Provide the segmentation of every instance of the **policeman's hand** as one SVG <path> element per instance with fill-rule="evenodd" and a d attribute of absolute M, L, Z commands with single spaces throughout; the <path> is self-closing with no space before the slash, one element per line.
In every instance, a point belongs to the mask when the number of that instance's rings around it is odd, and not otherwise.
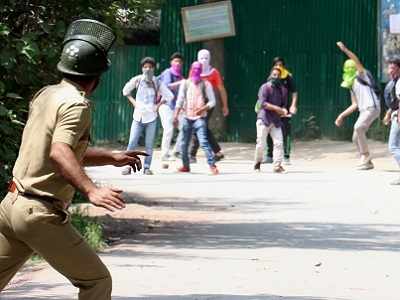
<path fill-rule="evenodd" d="M 134 172 L 141 170 L 142 166 L 142 164 L 139 156 L 148 156 L 148 154 L 144 152 L 138 151 L 126 151 L 122 152 L 114 153 L 113 156 L 114 161 L 113 165 L 117 167 L 127 166 L 131 166 Z"/>
<path fill-rule="evenodd" d="M 335 125 L 338 127 L 341 127 L 343 123 L 344 120 L 342 116 L 341 118 L 340 114 L 335 121 Z"/>
<path fill-rule="evenodd" d="M 87 196 L 90 202 L 96 206 L 104 208 L 112 212 L 125 208 L 125 202 L 121 196 L 122 190 L 116 188 L 102 187 L 97 187 L 90 191 Z"/>

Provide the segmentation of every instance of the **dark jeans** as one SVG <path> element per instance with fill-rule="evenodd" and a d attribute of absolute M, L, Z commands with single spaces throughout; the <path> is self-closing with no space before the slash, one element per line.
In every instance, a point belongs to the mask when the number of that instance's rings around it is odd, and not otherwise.
<path fill-rule="evenodd" d="M 190 120 L 184 117 L 183 121 L 182 132 L 183 130 L 182 153 L 182 158 L 183 166 L 188 167 L 190 163 L 189 159 L 188 150 L 191 137 L 193 133 L 197 137 L 200 142 L 200 145 L 203 149 L 206 155 L 208 166 L 214 166 L 215 162 L 214 155 L 208 142 L 207 136 L 206 123 L 206 119 L 202 118 L 195 120 Z"/>
<path fill-rule="evenodd" d="M 290 125 L 291 118 L 283 118 L 281 119 L 283 124 L 282 128 L 283 138 L 284 158 L 288 159 L 290 158 L 291 144 L 291 123 Z M 267 140 L 267 157 L 273 157 L 273 141 L 270 135 L 268 135 Z"/>
<path fill-rule="evenodd" d="M 211 109 L 208 113 L 208 115 L 206 119 L 207 132 L 207 136 L 208 142 L 214 154 L 215 154 L 221 151 L 221 148 L 208 126 L 208 121 L 211 116 L 213 109 Z M 198 149 L 199 149 L 200 145 L 198 139 L 196 135 L 193 135 L 192 144 L 190 151 L 190 156 L 192 157 L 196 157 Z"/>

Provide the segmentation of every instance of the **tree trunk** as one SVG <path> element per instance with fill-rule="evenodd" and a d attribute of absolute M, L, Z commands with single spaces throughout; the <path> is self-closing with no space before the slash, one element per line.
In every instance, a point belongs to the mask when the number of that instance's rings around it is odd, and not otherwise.
<path fill-rule="evenodd" d="M 214 39 L 203 42 L 203 47 L 209 50 L 211 54 L 211 65 L 218 70 L 221 74 L 221 75 L 224 80 L 224 39 Z M 212 131 L 218 140 L 224 139 L 226 132 L 226 122 L 222 112 L 221 98 L 218 91 L 216 91 L 216 97 L 217 103 L 210 120 L 209 125 Z M 203 0 L 204 3 L 208 3 L 217 2 L 221 0 Z"/>

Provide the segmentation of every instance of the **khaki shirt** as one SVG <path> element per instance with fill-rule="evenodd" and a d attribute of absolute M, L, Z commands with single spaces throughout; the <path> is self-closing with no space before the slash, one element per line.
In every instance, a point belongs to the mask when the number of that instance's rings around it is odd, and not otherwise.
<path fill-rule="evenodd" d="M 63 204 L 68 204 L 71 200 L 75 191 L 74 187 L 67 182 L 56 170 L 49 157 L 52 143 L 61 142 L 69 145 L 79 161 L 81 161 L 87 148 L 89 140 L 90 124 L 90 110 L 89 101 L 84 97 L 84 93 L 79 90 L 72 82 L 65 79 L 58 84 L 50 86 L 43 89 L 32 101 L 30 107 L 29 116 L 23 132 L 22 141 L 18 157 L 13 170 L 13 176 L 18 190 L 22 193 L 51 197 L 63 201 Z"/>

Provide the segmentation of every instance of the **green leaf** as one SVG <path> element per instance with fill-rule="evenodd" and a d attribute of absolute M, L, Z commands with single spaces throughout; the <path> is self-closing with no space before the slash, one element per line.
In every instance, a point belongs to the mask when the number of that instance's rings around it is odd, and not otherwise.
<path fill-rule="evenodd" d="M 5 50 L 0 52 L 0 65 L 7 69 L 11 69 L 15 66 L 16 62 L 16 53 L 10 50 Z"/>
<path fill-rule="evenodd" d="M 6 90 L 6 86 L 1 80 L 0 82 L 0 96 L 4 94 Z"/>
<path fill-rule="evenodd" d="M 19 95 L 15 93 L 8 93 L 7 92 L 6 97 L 18 100 L 22 100 L 24 98 Z"/>
<path fill-rule="evenodd" d="M 10 32 L 10 30 L 6 24 L 0 23 L 0 36 L 8 36 Z"/>
<path fill-rule="evenodd" d="M 0 117 L 2 117 L 7 116 L 9 111 L 4 106 L 0 105 Z"/>

